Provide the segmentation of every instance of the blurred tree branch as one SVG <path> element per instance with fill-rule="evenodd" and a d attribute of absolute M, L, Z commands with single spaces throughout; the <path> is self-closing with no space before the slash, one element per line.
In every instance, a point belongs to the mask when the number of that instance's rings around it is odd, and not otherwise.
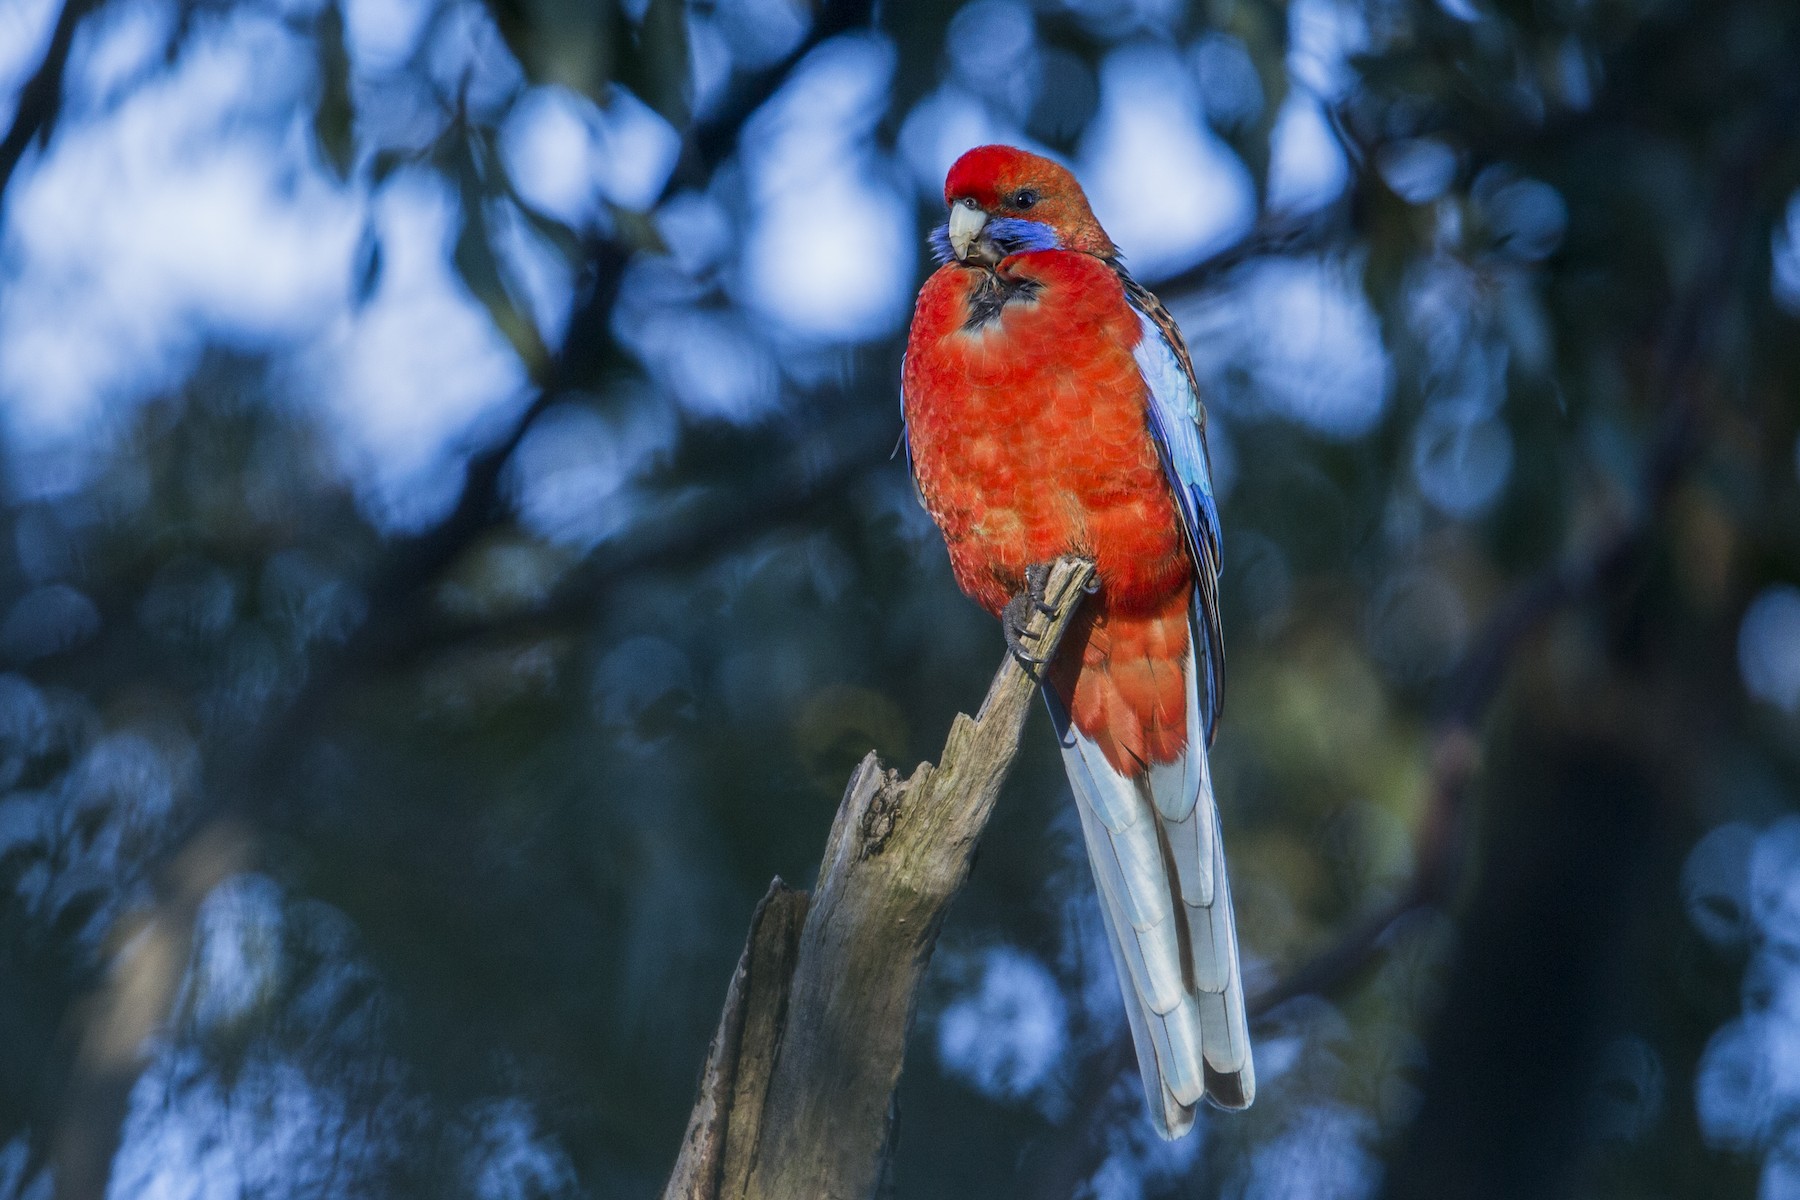
<path fill-rule="evenodd" d="M 975 718 L 957 715 L 938 765 L 922 764 L 904 781 L 871 752 L 851 778 L 831 830 L 812 901 L 776 881 L 756 914 L 702 1075 L 700 1093 L 664 1200 L 786 1200 L 804 1195 L 850 1200 L 874 1194 L 889 1152 L 894 1093 L 921 983 L 949 905 L 968 875 L 974 851 L 1016 754 L 1037 681 L 1008 654 Z M 1056 615 L 1034 614 L 1032 644 L 1051 654 L 1084 597 L 1094 566 L 1081 559 L 1059 560 L 1047 588 Z"/>
<path fill-rule="evenodd" d="M 713 505 L 704 515 L 682 513 L 680 519 L 647 520 L 648 530 L 618 544 L 597 549 L 567 573 L 541 602 L 489 619 L 413 631 L 404 644 L 392 644 L 388 658 L 365 665 L 378 668 L 416 663 L 436 652 L 486 636 L 505 634 L 527 624 L 534 628 L 574 627 L 593 613 L 599 600 L 621 583 L 648 570 L 699 566 L 770 531 L 799 525 L 842 503 L 854 487 L 889 459 L 889 449 L 874 444 L 816 472 L 783 472 L 779 484 L 732 496 L 732 502 Z"/>
<path fill-rule="evenodd" d="M 1347 206 L 1340 204 L 1298 214 L 1277 210 L 1265 210 L 1250 229 L 1238 240 L 1183 271 L 1157 282 L 1155 290 L 1166 300 L 1207 289 L 1237 268 L 1258 259 L 1319 250 L 1344 234 L 1350 225 Z"/>
<path fill-rule="evenodd" d="M 4 196 L 13 175 L 33 141 L 43 144 L 48 142 L 61 111 L 64 79 L 75 32 L 82 19 L 97 6 L 98 0 L 64 0 L 41 64 L 20 90 L 12 123 L 0 147 L 0 197 Z"/>

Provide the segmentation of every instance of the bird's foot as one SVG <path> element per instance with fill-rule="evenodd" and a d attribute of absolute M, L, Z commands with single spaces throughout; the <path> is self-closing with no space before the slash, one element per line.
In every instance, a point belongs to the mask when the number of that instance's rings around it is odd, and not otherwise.
<path fill-rule="evenodd" d="M 1049 659 L 1032 655 L 1025 645 L 1025 639 L 1037 640 L 1038 635 L 1027 628 L 1032 616 L 1041 613 L 1054 617 L 1058 610 L 1046 602 L 1046 591 L 1052 564 L 1042 563 L 1028 566 L 1025 572 L 1026 588 L 1009 600 L 1002 613 L 1003 634 L 1008 648 L 1028 674 L 1035 674 L 1035 668 L 1044 665 Z"/>
<path fill-rule="evenodd" d="M 1058 610 L 1047 602 L 1046 596 L 1047 588 L 1053 564 L 1047 562 L 1028 566 L 1025 571 L 1026 589 L 1025 595 L 1035 610 L 1049 616 L 1054 617 Z"/>
<path fill-rule="evenodd" d="M 1031 654 L 1024 643 L 1026 639 L 1036 640 L 1037 635 L 1027 628 L 1032 612 L 1032 601 L 1026 593 L 1021 592 L 1008 602 L 1001 615 L 1003 633 L 1008 649 L 1028 674 L 1035 674 L 1035 668 L 1043 666 L 1048 660 Z"/>

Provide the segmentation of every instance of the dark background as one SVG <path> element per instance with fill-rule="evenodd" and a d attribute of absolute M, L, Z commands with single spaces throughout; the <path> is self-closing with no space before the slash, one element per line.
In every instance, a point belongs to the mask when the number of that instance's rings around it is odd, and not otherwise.
<path fill-rule="evenodd" d="M 1101 0 L 790 4 L 789 0 L 6 0 L 0 11 L 0 807 L 0 1197 L 655 1196 L 662 1185 L 750 910 L 773 875 L 808 884 L 844 779 L 870 746 L 904 769 L 930 755 L 1000 661 L 998 629 L 959 595 L 894 449 L 900 350 L 945 167 L 969 144 L 1008 139 L 1064 156 L 1133 266 L 1180 317 L 1204 384 L 1223 505 L 1229 696 L 1214 758 L 1249 975 L 1263 1000 L 1256 1108 L 1167 1147 L 1150 1137 L 1062 772 L 1041 715 L 944 933 L 901 1086 L 895 1197 L 1800 1197 L 1800 10 L 1789 0 Z"/>

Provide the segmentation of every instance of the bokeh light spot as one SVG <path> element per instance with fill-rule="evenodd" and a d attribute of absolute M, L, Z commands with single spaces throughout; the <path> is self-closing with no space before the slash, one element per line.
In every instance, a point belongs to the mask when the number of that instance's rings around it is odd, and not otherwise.
<path fill-rule="evenodd" d="M 30 590 L 15 600 L 0 622 L 0 653 L 15 663 L 29 662 L 75 649 L 93 638 L 99 631 L 101 623 L 98 609 L 86 595 L 65 584 L 49 584 Z"/>
<path fill-rule="evenodd" d="M 1738 663 L 1745 686 L 1752 696 L 1775 705 L 1790 713 L 1800 712 L 1800 588 L 1789 584 L 1775 584 L 1765 588 L 1753 598 L 1741 621 L 1738 638 Z"/>
<path fill-rule="evenodd" d="M 1731 822 L 1713 829 L 1692 849 L 1682 871 L 1682 892 L 1689 919 L 1710 942 L 1723 947 L 1742 943 L 1752 930 L 1749 900 L 1750 857 L 1758 839 L 1755 830 L 1743 823 Z"/>
<path fill-rule="evenodd" d="M 1383 145 L 1376 156 L 1377 168 L 1383 180 L 1394 193 L 1411 204 L 1427 204 L 1442 195 L 1454 179 L 1457 163 L 1455 152 L 1441 141 L 1431 138 L 1399 139 Z"/>
<path fill-rule="evenodd" d="M 745 302 L 784 331 L 808 340 L 851 341 L 874 337 L 898 327 L 907 315 L 918 249 L 914 243 L 912 214 L 895 184 L 897 177 L 869 138 L 885 106 L 888 83 L 895 69 L 895 51 L 885 39 L 871 36 L 838 37 L 812 52 L 776 98 L 754 119 L 745 139 L 746 172 L 755 207 L 745 244 L 739 289 Z"/>
<path fill-rule="evenodd" d="M 1100 67 L 1100 107 L 1081 144 L 1080 174 L 1096 215 L 1139 276 L 1149 281 L 1185 268 L 1242 233 L 1253 221 L 1254 190 L 1244 164 L 1195 116 L 1199 106 L 1192 76 L 1173 49 L 1133 44 L 1111 52 Z"/>
<path fill-rule="evenodd" d="M 1038 960 L 1012 947 L 989 948 L 981 957 L 977 987 L 945 1006 L 938 1022 L 938 1052 L 947 1070 L 988 1096 L 1001 1099 L 1020 1099 L 1039 1087 L 1061 1059 L 1066 1049 L 1066 1005 L 1056 979 Z"/>
<path fill-rule="evenodd" d="M 1482 513 L 1497 500 L 1510 474 L 1513 460 L 1512 436 L 1500 420 L 1483 414 L 1477 406 L 1457 402 L 1435 405 L 1421 418 L 1414 435 L 1413 469 L 1421 491 L 1432 504 L 1449 516 L 1468 518 Z"/>

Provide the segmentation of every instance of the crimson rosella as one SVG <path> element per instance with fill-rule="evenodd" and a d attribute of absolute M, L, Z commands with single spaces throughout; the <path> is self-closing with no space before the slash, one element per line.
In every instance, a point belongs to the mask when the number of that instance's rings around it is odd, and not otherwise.
<path fill-rule="evenodd" d="M 1015 654 L 1036 665 L 1020 635 L 1056 557 L 1078 553 L 1096 562 L 1097 594 L 1086 600 L 1042 678 L 1076 801 L 1153 1121 L 1166 1138 L 1187 1132 L 1202 1096 L 1224 1109 L 1249 1106 L 1255 1086 L 1233 913 L 1207 756 L 1221 708 L 1223 655 L 1218 603 L 1221 539 L 1195 376 L 1178 328 L 1162 304 L 1127 273 L 1071 172 L 1050 160 L 1004 145 L 966 152 L 951 168 L 944 188 L 949 220 L 933 235 L 940 265 L 919 294 L 903 369 L 904 438 L 918 494 L 945 537 L 955 578 L 963 591 L 997 617 Z"/>

